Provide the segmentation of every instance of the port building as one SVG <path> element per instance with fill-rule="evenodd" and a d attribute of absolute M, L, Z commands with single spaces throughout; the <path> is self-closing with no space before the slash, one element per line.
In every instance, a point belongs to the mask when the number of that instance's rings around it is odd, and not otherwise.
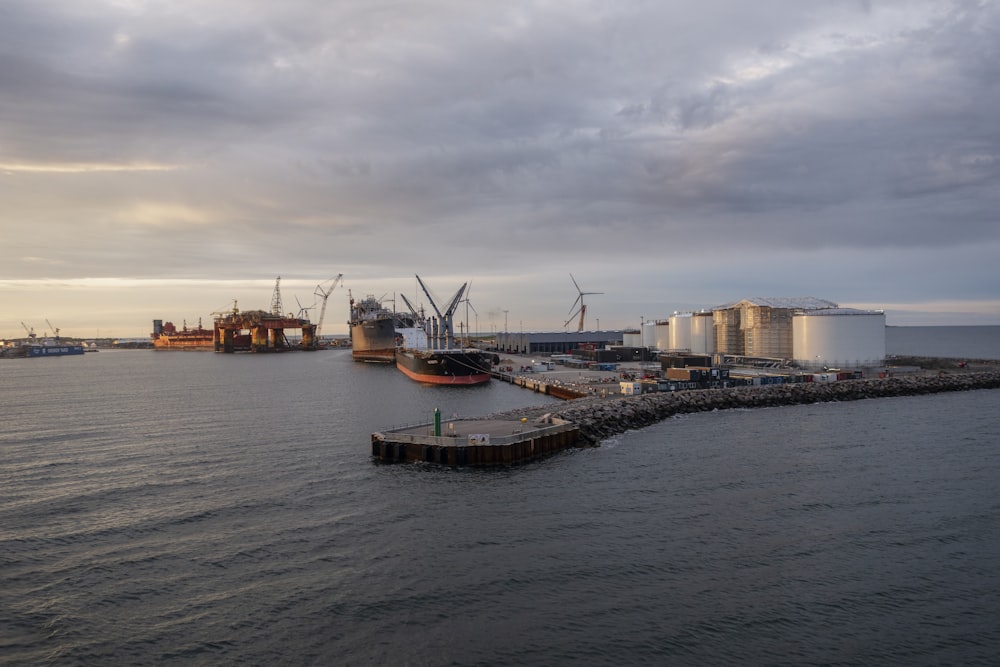
<path fill-rule="evenodd" d="M 503 352 L 528 355 L 535 354 L 564 354 L 581 349 L 596 349 L 614 345 L 621 345 L 623 340 L 623 330 L 608 330 L 604 331 L 522 332 L 497 332 L 496 337 L 496 349 Z"/>

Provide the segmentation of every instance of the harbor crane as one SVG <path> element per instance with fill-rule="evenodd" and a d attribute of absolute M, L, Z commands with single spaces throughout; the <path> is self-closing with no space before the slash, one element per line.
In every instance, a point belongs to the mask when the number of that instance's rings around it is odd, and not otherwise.
<path fill-rule="evenodd" d="M 59 337 L 60 329 L 53 326 L 50 321 L 47 319 L 45 320 L 49 328 L 53 331 L 53 335 L 58 341 Z"/>
<path fill-rule="evenodd" d="M 453 322 L 453 315 L 465 292 L 468 283 L 464 283 L 447 303 L 444 312 L 439 308 L 428 289 L 417 274 L 417 281 L 438 317 L 439 328 L 435 337 L 435 349 L 448 349 L 452 349 L 454 341 Z M 444 347 L 441 348 L 440 337 L 444 337 Z"/>
<path fill-rule="evenodd" d="M 571 307 L 569 319 L 562 325 L 565 327 L 572 321 L 577 314 L 579 314 L 578 332 L 583 331 L 586 312 L 586 306 L 582 298 L 587 295 L 594 295 L 603 294 L 603 292 L 583 292 L 580 288 L 577 282 L 570 272 L 571 279 L 578 292 L 578 296 Z M 577 303 L 580 306 L 574 311 L 573 309 L 577 307 Z"/>
<path fill-rule="evenodd" d="M 342 282 L 342 272 L 332 279 L 318 284 L 313 294 L 320 298 L 322 302 L 319 319 L 315 331 L 315 335 L 318 342 L 325 313 L 328 298 L 338 284 Z"/>
<path fill-rule="evenodd" d="M 33 328 L 34 327 L 28 327 L 22 320 L 20 325 L 24 328 L 28 335 L 29 339 L 33 339 L 37 337 Z"/>

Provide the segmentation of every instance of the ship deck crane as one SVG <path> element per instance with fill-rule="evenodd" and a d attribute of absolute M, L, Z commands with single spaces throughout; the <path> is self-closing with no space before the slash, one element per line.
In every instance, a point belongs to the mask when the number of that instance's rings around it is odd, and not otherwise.
<path fill-rule="evenodd" d="M 320 313 L 315 332 L 316 340 L 319 340 L 322 325 L 325 313 L 328 298 L 338 284 L 342 282 L 342 278 L 343 274 L 339 274 L 331 280 L 317 285 L 314 295 L 321 298 L 322 302 Z M 329 283 L 329 288 L 325 287 Z"/>

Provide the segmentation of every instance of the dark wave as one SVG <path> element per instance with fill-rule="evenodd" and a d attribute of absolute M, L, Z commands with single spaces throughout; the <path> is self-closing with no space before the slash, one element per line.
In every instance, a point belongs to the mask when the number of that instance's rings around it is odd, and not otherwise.
<path fill-rule="evenodd" d="M 996 529 L 1000 423 L 993 391 L 693 414 L 615 436 L 613 445 L 571 452 L 515 468 L 479 471 L 424 465 L 376 466 L 368 459 L 370 433 L 392 425 L 428 421 L 434 409 L 465 415 L 495 413 L 550 400 L 499 382 L 471 393 L 417 385 L 393 370 L 352 363 L 346 351 L 269 357 L 108 352 L 49 368 L 42 383 L 25 364 L 4 366 L 3 404 L 19 406 L 0 435 L 0 662 L 13 665 L 228 664 L 591 665 L 624 664 L 990 664 L 1000 650 L 996 613 L 1000 606 L 1000 533 Z"/>

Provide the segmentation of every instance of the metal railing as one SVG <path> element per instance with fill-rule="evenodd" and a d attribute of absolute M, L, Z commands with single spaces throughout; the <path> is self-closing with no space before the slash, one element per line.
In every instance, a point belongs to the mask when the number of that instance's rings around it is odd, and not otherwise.
<path fill-rule="evenodd" d="M 498 436 L 490 435 L 489 443 L 469 443 L 470 436 L 479 435 L 478 433 L 470 433 L 436 436 L 432 435 L 401 433 L 390 431 L 375 432 L 374 436 L 380 439 L 401 443 L 444 446 L 456 446 L 473 444 L 484 446 L 499 446 L 512 444 L 527 440 L 575 430 L 577 426 L 568 422 L 540 427 L 536 427 L 525 425 L 523 429 L 517 429 L 512 435 Z M 429 429 L 433 429 L 433 424 L 427 424 Z M 475 422 L 464 422 L 469 425 Z"/>

